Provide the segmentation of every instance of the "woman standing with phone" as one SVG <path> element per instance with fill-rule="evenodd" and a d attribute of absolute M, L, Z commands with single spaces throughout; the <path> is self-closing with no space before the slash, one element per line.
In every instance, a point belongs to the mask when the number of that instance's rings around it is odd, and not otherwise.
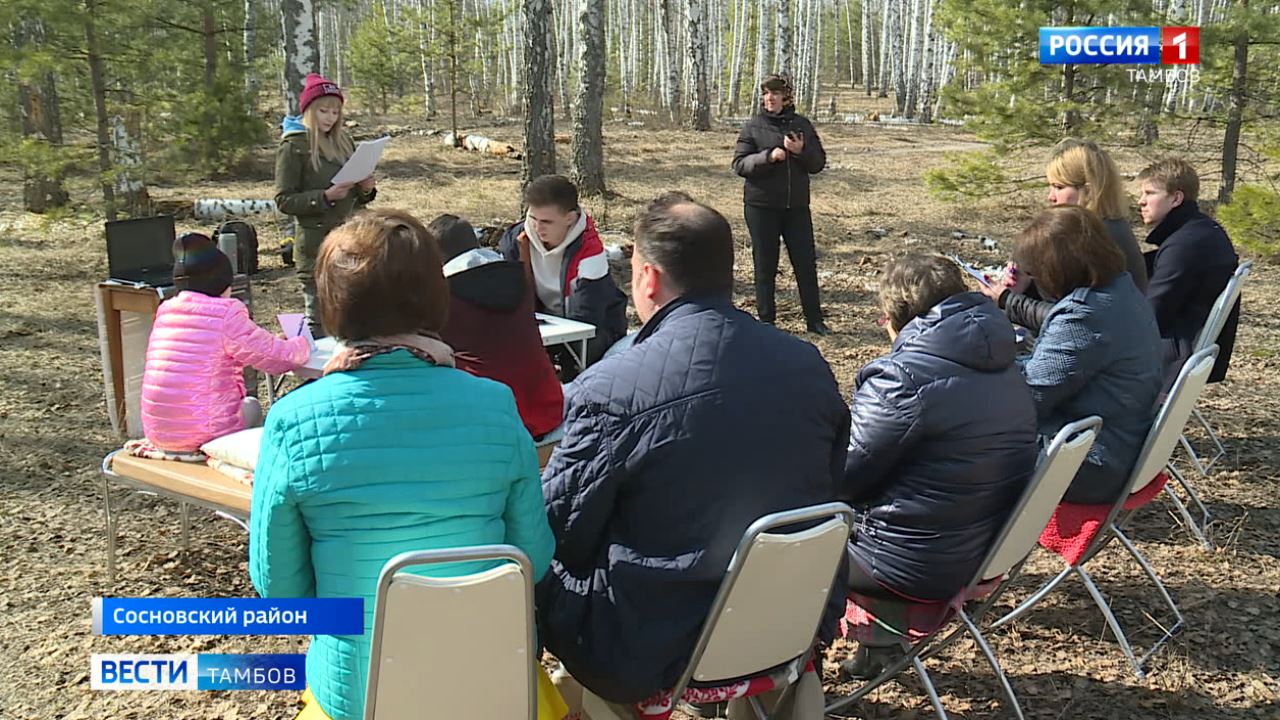
<path fill-rule="evenodd" d="M 332 179 L 354 152 L 354 142 L 342 123 L 344 97 L 338 85 L 315 73 L 308 75 L 299 99 L 300 117 L 286 116 L 283 125 L 283 137 L 277 152 L 275 172 L 276 205 L 280 212 L 296 217 L 301 231 L 296 253 L 297 273 L 302 285 L 305 312 L 315 338 L 324 336 L 317 303 L 314 268 L 321 244 L 329 231 L 346 221 L 355 210 L 373 200 L 377 193 L 375 179 L 371 176 L 357 183 L 332 184 Z"/>
<path fill-rule="evenodd" d="M 820 172 L 825 166 L 826 155 L 815 129 L 808 119 L 796 113 L 790 80 L 784 75 L 771 75 L 761 83 L 761 110 L 745 123 L 738 139 L 732 165 L 736 173 L 745 179 L 744 196 L 744 215 L 752 241 L 757 314 L 760 320 L 772 324 L 776 318 L 775 289 L 781 242 L 785 242 L 796 279 L 808 331 L 826 336 L 832 332 L 824 322 L 817 279 L 815 242 L 810 207 L 810 175 Z"/>

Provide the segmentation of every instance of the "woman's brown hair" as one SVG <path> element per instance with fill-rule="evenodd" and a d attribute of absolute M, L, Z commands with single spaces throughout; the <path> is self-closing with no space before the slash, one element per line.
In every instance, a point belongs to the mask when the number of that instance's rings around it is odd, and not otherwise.
<path fill-rule="evenodd" d="M 420 332 L 439 333 L 447 318 L 449 294 L 447 283 L 442 274 L 442 263 L 437 238 L 412 215 L 399 210 L 379 210 L 360 213 L 330 232 L 323 242 L 317 259 L 316 272 L 317 295 L 323 326 L 328 333 L 342 340 L 365 340 L 373 337 Z"/>
<path fill-rule="evenodd" d="M 1039 289 L 1051 299 L 1057 300 L 1079 287 L 1101 287 L 1110 283 L 1125 267 L 1124 256 L 1107 234 L 1101 221 L 1095 213 L 1081 206 L 1056 206 L 1043 211 L 1016 237 L 1013 258 L 1020 270 L 1031 275 Z"/>

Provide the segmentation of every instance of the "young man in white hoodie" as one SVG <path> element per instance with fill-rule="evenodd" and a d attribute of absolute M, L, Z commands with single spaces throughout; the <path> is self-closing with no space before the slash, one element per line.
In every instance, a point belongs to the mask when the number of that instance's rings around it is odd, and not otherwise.
<path fill-rule="evenodd" d="M 499 251 L 509 260 L 520 260 L 526 264 L 533 280 L 538 311 L 595 325 L 596 335 L 588 342 L 586 364 L 597 361 L 610 346 L 626 333 L 626 297 L 612 280 L 604 248 L 592 219 L 579 205 L 577 189 L 566 177 L 549 174 L 535 179 L 525 188 L 523 198 L 527 209 L 525 219 L 508 228 L 499 242 Z M 574 363 L 559 362 L 562 368 L 568 370 Z"/>

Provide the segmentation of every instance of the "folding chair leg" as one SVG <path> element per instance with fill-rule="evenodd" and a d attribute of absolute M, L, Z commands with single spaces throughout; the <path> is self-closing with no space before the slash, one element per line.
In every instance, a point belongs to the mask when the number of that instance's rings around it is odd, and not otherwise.
<path fill-rule="evenodd" d="M 991 628 L 998 628 L 1011 622 L 1027 612 L 1044 597 L 1053 590 L 1067 577 L 1071 574 L 1074 566 L 1067 566 L 1058 575 L 1046 584 L 1013 610 L 993 623 Z"/>
<path fill-rule="evenodd" d="M 922 646 L 929 643 L 930 638 L 924 638 L 913 647 L 904 641 L 905 654 L 883 670 L 874 678 L 867 681 L 849 695 L 829 703 L 824 709 L 824 714 L 831 714 L 847 707 L 868 694 L 888 680 L 896 676 L 917 660 L 922 650 Z"/>
<path fill-rule="evenodd" d="M 1077 567 L 1076 570 L 1092 598 L 1104 617 L 1139 679 L 1145 678 L 1145 674 L 1134 653 L 1127 637 L 1105 598 L 1089 574 L 1083 568 Z"/>
<path fill-rule="evenodd" d="M 1207 522 L 1202 527 L 1191 515 L 1188 508 L 1167 483 L 1163 489 L 1181 517 L 1188 534 L 1206 550 L 1212 550 L 1213 546 L 1207 535 Z"/>
<path fill-rule="evenodd" d="M 109 585 L 114 585 L 116 574 L 116 543 L 117 537 L 116 518 L 112 510 L 109 479 L 104 473 L 103 478 L 103 486 L 106 534 L 107 575 Z"/>
<path fill-rule="evenodd" d="M 764 707 L 761 699 L 757 696 L 752 696 L 747 699 L 750 706 L 757 719 L 758 720 L 769 720 L 770 716 Z"/>
<path fill-rule="evenodd" d="M 188 503 L 184 502 L 180 502 L 181 540 L 181 546 L 184 551 L 190 549 L 190 507 Z"/>
<path fill-rule="evenodd" d="M 1198 408 L 1192 410 L 1192 415 L 1201 426 L 1213 445 L 1213 457 L 1207 462 L 1202 461 L 1187 441 L 1187 436 L 1182 436 L 1183 446 L 1192 459 L 1192 463 L 1201 474 L 1206 476 L 1211 473 L 1215 464 L 1226 456 L 1226 446 L 1222 445 L 1222 441 L 1213 430 L 1213 425 L 1208 424 L 1208 421 Z"/>
<path fill-rule="evenodd" d="M 958 614 L 958 616 L 983 653 L 993 670 L 1010 704 L 1013 714 L 1020 720 L 1025 720 L 1022 710 L 1015 694 L 995 655 L 979 629 L 963 609 Z"/>
<path fill-rule="evenodd" d="M 941 702 L 940 698 L 924 665 L 919 656 L 912 657 L 912 664 L 925 689 L 927 694 L 939 720 L 948 720 L 948 716 Z"/>
<path fill-rule="evenodd" d="M 1138 662 L 1138 672 L 1139 678 L 1143 676 L 1141 669 L 1159 648 L 1183 629 L 1185 619 L 1162 581 L 1146 559 L 1127 536 L 1118 529 L 1112 529 L 1116 537 L 1137 562 L 1154 585 L 1172 612 L 1176 620 L 1173 626 L 1167 629 L 1162 627 L 1163 633 L 1160 639 L 1156 641 L 1148 651 Z"/>

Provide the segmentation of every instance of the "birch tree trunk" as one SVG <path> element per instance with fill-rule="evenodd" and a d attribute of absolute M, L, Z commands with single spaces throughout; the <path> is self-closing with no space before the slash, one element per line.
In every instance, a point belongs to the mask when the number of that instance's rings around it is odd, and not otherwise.
<path fill-rule="evenodd" d="M 861 0 L 861 38 L 862 46 L 861 51 L 863 78 L 866 96 L 870 98 L 875 82 L 875 74 L 872 64 L 871 43 L 872 31 L 872 14 L 870 8 L 872 0 Z"/>
<path fill-rule="evenodd" d="M 878 97 L 886 98 L 888 94 L 888 89 L 892 79 L 892 60 L 890 56 L 892 45 L 891 34 L 893 30 L 893 22 L 894 0 L 882 0 L 883 13 L 882 17 L 880 55 L 880 68 Z"/>
<path fill-rule="evenodd" d="M 150 199 L 145 184 L 141 178 L 142 165 L 141 120 L 140 110 L 132 104 L 133 94 L 126 90 L 116 89 L 121 101 L 117 104 L 126 107 L 123 113 L 118 111 L 111 116 L 111 141 L 113 152 L 113 168 L 115 172 L 114 194 L 115 200 L 123 202 L 123 209 L 131 216 L 142 216 L 150 213 Z"/>
<path fill-rule="evenodd" d="M 694 87 L 694 111 L 692 119 L 693 130 L 705 131 L 710 129 L 710 97 L 708 83 L 708 69 L 707 65 L 708 39 L 706 5 L 707 0 L 687 0 L 688 34 L 692 79 Z"/>
<path fill-rule="evenodd" d="M 748 23 L 751 7 L 751 0 L 740 0 L 734 4 L 735 11 L 734 24 L 734 47 L 729 69 L 729 104 L 728 115 L 738 116 L 743 65 L 745 64 L 745 38 L 748 28 Z"/>
<path fill-rule="evenodd" d="M 244 14 L 243 45 L 244 85 L 246 93 L 256 107 L 258 90 L 258 82 L 256 64 L 256 46 L 257 6 L 255 0 L 244 0 L 243 7 Z"/>
<path fill-rule="evenodd" d="M 922 53 L 920 28 L 921 12 L 921 0 L 912 0 L 911 7 L 908 51 L 906 57 L 905 79 L 906 89 L 906 98 L 904 102 L 904 116 L 908 118 L 914 118 L 919 97 L 920 67 L 922 59 Z"/>
<path fill-rule="evenodd" d="M 752 108 L 750 112 L 754 113 L 760 104 L 760 85 L 766 75 L 770 74 L 774 71 L 771 65 L 774 48 L 774 39 L 773 28 L 769 20 L 776 11 L 775 0 L 759 0 L 757 23 L 756 68 L 751 99 Z"/>
<path fill-rule="evenodd" d="M 678 32 L 677 27 L 679 7 L 676 0 L 661 0 L 661 11 L 663 16 L 665 53 L 664 58 L 667 70 L 667 105 L 670 121 L 674 124 L 679 124 L 681 116 L 681 79 L 682 59 L 679 51 Z"/>
<path fill-rule="evenodd" d="M 792 40 L 791 5 L 793 0 L 778 0 L 777 10 L 776 52 L 774 66 L 774 72 L 792 76 Z"/>
<path fill-rule="evenodd" d="M 587 195 L 602 195 L 605 191 L 603 160 L 602 120 L 605 83 L 605 0 L 584 0 L 580 3 L 577 63 L 578 85 L 573 111 L 573 131 L 571 151 L 571 175 L 580 192 Z"/>
<path fill-rule="evenodd" d="M 285 55 L 285 105 L 291 115 L 299 114 L 298 102 L 307 74 L 317 70 L 319 66 L 315 10 L 312 0 L 281 0 L 283 43 Z"/>
<path fill-rule="evenodd" d="M 524 88 L 526 111 L 525 120 L 523 170 L 523 185 L 539 176 L 555 173 L 554 106 L 552 84 L 552 67 L 553 59 L 550 55 L 551 25 L 551 0 L 523 0 L 524 28 L 523 38 L 525 78 Z"/>

